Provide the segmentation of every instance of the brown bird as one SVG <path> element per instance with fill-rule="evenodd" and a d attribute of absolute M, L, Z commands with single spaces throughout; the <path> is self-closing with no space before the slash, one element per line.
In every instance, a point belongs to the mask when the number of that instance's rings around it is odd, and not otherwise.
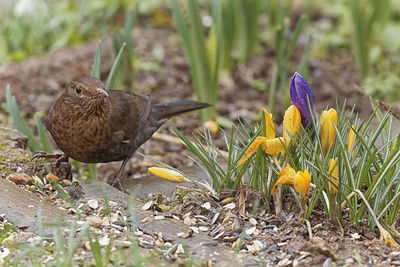
<path fill-rule="evenodd" d="M 65 153 L 52 155 L 42 152 L 36 153 L 34 157 L 57 157 L 56 166 L 62 161 L 68 161 L 69 157 L 81 162 L 90 163 L 102 163 L 116 161 L 123 161 L 113 184 L 120 183 L 121 175 L 127 162 L 141 145 L 149 139 L 158 128 L 172 116 L 207 107 L 208 104 L 192 101 L 179 101 L 162 104 L 152 104 L 149 96 L 143 96 L 117 90 L 105 90 L 103 82 L 93 77 L 80 77 L 73 80 L 58 99 L 44 119 L 44 123 L 57 145 Z"/>

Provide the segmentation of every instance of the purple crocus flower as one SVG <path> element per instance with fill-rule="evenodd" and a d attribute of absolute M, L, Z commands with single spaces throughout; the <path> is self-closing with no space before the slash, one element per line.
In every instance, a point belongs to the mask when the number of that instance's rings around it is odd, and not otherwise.
<path fill-rule="evenodd" d="M 299 73 L 295 72 L 292 78 L 290 89 L 291 103 L 296 106 L 299 110 L 302 118 L 302 123 L 303 127 L 310 129 L 314 123 L 312 119 L 314 112 L 313 101 L 311 91 L 309 86 L 305 78 Z M 311 113 L 309 106 L 311 107 Z"/>

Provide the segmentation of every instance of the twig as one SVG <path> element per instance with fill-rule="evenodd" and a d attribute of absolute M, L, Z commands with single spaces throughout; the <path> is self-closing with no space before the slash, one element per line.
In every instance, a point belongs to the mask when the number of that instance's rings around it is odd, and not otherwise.
<path fill-rule="evenodd" d="M 381 225 L 374 212 L 369 203 L 365 198 L 361 191 L 358 189 L 355 190 L 355 191 L 360 197 L 364 202 L 373 220 L 378 228 L 380 232 L 381 238 L 385 243 L 387 245 L 391 247 L 395 247 L 398 248 L 400 247 L 392 237 L 388 231 Z"/>

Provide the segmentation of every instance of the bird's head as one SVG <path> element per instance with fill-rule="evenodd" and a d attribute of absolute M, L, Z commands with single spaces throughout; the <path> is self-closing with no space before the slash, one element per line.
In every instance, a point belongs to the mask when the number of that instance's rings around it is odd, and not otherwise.
<path fill-rule="evenodd" d="M 76 78 L 70 82 L 64 93 L 64 101 L 66 104 L 74 106 L 82 110 L 82 112 L 88 115 L 93 112 L 96 112 L 100 110 L 104 110 L 104 105 L 109 94 L 104 90 L 104 86 L 103 82 L 96 78 L 88 76 L 84 76 Z"/>
<path fill-rule="evenodd" d="M 69 97 L 74 98 L 77 100 L 80 99 L 82 101 L 99 100 L 105 98 L 103 97 L 108 97 L 108 93 L 104 90 L 104 86 L 103 82 L 94 77 L 86 76 L 82 76 L 84 77 L 79 77 L 72 80 L 66 89 L 66 93 Z"/>

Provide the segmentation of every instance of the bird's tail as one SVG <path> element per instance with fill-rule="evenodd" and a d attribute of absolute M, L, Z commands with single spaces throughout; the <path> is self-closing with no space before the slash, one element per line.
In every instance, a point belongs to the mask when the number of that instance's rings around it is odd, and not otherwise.
<path fill-rule="evenodd" d="M 211 106 L 209 105 L 210 104 L 193 101 L 185 100 L 180 100 L 182 101 L 177 101 L 161 104 L 153 104 L 152 107 L 152 114 L 157 120 L 167 119 L 173 116 L 183 113 L 200 109 Z"/>

